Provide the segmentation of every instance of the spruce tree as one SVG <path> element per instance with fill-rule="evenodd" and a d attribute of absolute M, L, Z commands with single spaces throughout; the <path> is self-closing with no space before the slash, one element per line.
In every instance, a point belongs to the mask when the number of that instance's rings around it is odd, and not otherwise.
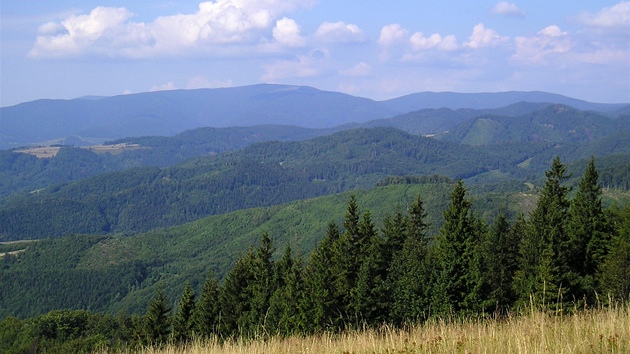
<path fill-rule="evenodd" d="M 270 300 L 270 306 L 268 319 L 266 325 L 269 332 L 273 334 L 288 335 L 303 333 L 306 329 L 303 313 L 305 309 L 303 303 L 303 295 L 302 265 L 300 260 L 293 258 L 291 247 L 287 242 L 283 256 L 276 264 L 274 275 L 274 286 L 275 290 Z"/>
<path fill-rule="evenodd" d="M 249 315 L 252 305 L 252 297 L 250 284 L 254 281 L 254 253 L 252 248 L 250 247 L 247 252 L 238 258 L 234 266 L 226 276 L 225 280 L 219 294 L 220 311 L 219 332 L 224 336 L 229 337 L 242 334 L 249 329 Z"/>
<path fill-rule="evenodd" d="M 194 316 L 195 332 L 200 336 L 206 338 L 210 338 L 218 333 L 218 324 L 220 311 L 219 304 L 219 289 L 218 280 L 213 273 L 209 273 L 206 277 L 200 299 L 196 307 Z"/>
<path fill-rule="evenodd" d="M 447 313 L 451 311 L 458 312 L 470 310 L 469 305 L 480 275 L 475 265 L 475 256 L 476 248 L 479 242 L 478 233 L 475 228 L 477 224 L 471 214 L 471 203 L 466 197 L 466 191 L 460 179 L 451 194 L 449 205 L 443 213 L 444 223 L 440 230 L 437 238 L 436 251 L 439 273 L 434 290 L 433 307 L 437 313 Z"/>
<path fill-rule="evenodd" d="M 567 228 L 569 202 L 567 198 L 570 188 L 562 185 L 568 178 L 565 167 L 557 156 L 553 161 L 551 168 L 545 173 L 547 178 L 544 186 L 540 192 L 536 207 L 531 216 L 528 229 L 521 242 L 520 253 L 519 270 L 514 284 L 518 290 L 519 305 L 528 305 L 531 295 L 537 304 L 548 304 L 564 300 L 571 281 L 568 265 L 570 257 L 569 252 L 569 242 Z"/>
<path fill-rule="evenodd" d="M 183 291 L 179 304 L 179 309 L 173 320 L 173 336 L 176 341 L 181 342 L 186 342 L 191 340 L 193 335 L 194 325 L 193 315 L 195 311 L 195 293 L 189 283 L 187 283 Z"/>
<path fill-rule="evenodd" d="M 610 252 L 605 257 L 598 270 L 597 276 L 600 292 L 603 298 L 621 302 L 629 300 L 630 295 L 630 205 L 622 213 L 619 225 L 611 242 Z"/>
<path fill-rule="evenodd" d="M 340 230 L 334 222 L 330 222 L 327 229 L 327 233 L 312 254 L 306 271 L 305 282 L 305 302 L 306 316 L 309 320 L 308 328 L 314 332 L 341 327 L 346 314 L 346 300 L 350 290 L 347 280 L 347 263 L 348 258 L 346 254 L 348 248 L 343 246 L 345 239 L 341 234 Z"/>
<path fill-rule="evenodd" d="M 143 330 L 144 334 L 144 343 L 151 345 L 161 345 L 167 342 L 170 332 L 170 320 L 169 315 L 171 308 L 168 304 L 162 288 L 160 287 L 157 292 L 156 296 L 149 306 L 146 314 L 144 318 Z"/>
<path fill-rule="evenodd" d="M 518 247 L 520 240 L 520 235 L 518 230 L 513 229 L 504 213 L 501 212 L 490 229 L 484 242 L 483 249 L 485 268 L 486 272 L 484 276 L 484 280 L 487 284 L 489 293 L 487 307 L 490 310 L 494 310 L 503 313 L 511 306 L 515 298 L 514 292 L 512 287 L 515 274 L 518 268 Z M 519 216 L 520 223 L 524 222 L 523 215 Z"/>
<path fill-rule="evenodd" d="M 594 281 L 595 272 L 608 252 L 610 240 L 610 230 L 607 230 L 606 220 L 602 205 L 601 196 L 602 192 L 597 171 L 595 167 L 594 158 L 591 158 L 585 172 L 580 181 L 577 193 L 571 204 L 570 211 L 569 236 L 569 251 L 568 267 L 576 279 L 572 289 L 574 295 L 578 298 L 586 296 L 593 299 Z"/>
<path fill-rule="evenodd" d="M 264 331 L 269 307 L 269 301 L 274 290 L 273 282 L 274 264 L 272 257 L 274 252 L 273 243 L 267 232 L 263 232 L 260 238 L 260 245 L 255 251 L 255 255 L 253 265 L 253 281 L 249 284 L 251 297 L 251 308 L 249 314 L 249 330 L 252 334 L 259 329 L 260 325 Z"/>
<path fill-rule="evenodd" d="M 395 240 L 402 239 L 401 246 L 397 247 L 388 265 L 386 284 L 388 299 L 389 321 L 396 325 L 409 324 L 427 318 L 430 305 L 430 285 L 432 281 L 426 262 L 427 252 L 426 229 L 429 225 L 425 222 L 426 214 L 420 194 L 416 199 L 409 208 L 407 217 L 402 218 L 400 212 L 396 218 L 397 223 L 404 222 L 405 226 L 396 228 L 401 234 Z"/>

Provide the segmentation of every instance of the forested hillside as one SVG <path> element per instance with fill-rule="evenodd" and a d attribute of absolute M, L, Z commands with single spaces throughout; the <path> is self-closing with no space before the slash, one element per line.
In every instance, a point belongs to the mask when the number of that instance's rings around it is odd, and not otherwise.
<path fill-rule="evenodd" d="M 6 256 L 2 272 L 2 300 L 12 304 L 37 299 L 32 305 L 42 305 L 41 301 L 69 301 L 30 294 L 19 296 L 20 288 L 37 292 L 40 287 L 22 286 L 57 257 L 66 257 L 47 273 L 52 280 L 55 270 L 68 274 L 60 279 L 70 279 L 87 292 L 68 291 L 67 297 L 110 304 L 108 311 L 132 308 L 146 315 L 133 317 L 124 314 L 114 317 L 82 311 L 56 311 L 24 321 L 10 317 L 1 322 L 0 340 L 17 353 L 35 340 L 44 348 L 94 348 L 99 345 L 122 348 L 169 342 L 184 343 L 193 338 L 252 338 L 309 334 L 388 324 L 397 328 L 449 316 L 481 318 L 537 310 L 567 313 L 591 306 L 625 300 L 629 296 L 630 208 L 604 208 L 595 160 L 590 160 L 571 197 L 566 166 L 556 157 L 550 166 L 530 213 L 514 215 L 494 206 L 491 221 L 478 216 L 477 197 L 471 197 L 465 184 L 438 177 L 389 178 L 373 191 L 320 198 L 309 205 L 290 204 L 284 209 L 260 209 L 238 221 L 218 223 L 213 231 L 211 220 L 230 216 L 216 216 L 181 227 L 125 238 L 74 237 L 34 242 L 19 256 Z M 217 254 L 204 258 L 220 245 L 219 239 L 240 247 L 240 256 L 231 259 L 221 282 L 217 276 Z M 124 280 L 114 299 L 98 292 L 104 287 L 113 287 L 104 280 L 103 272 Z M 315 232 L 295 232 L 286 212 L 301 216 L 298 220 L 316 222 Z M 258 220 L 276 220 L 279 232 L 266 227 L 251 228 Z M 227 225 L 235 227 L 233 236 L 221 232 Z M 306 248 L 301 241 L 310 237 L 314 244 Z M 79 301 L 81 308 L 96 309 Z M 153 262 L 141 262 L 140 254 Z M 33 331 L 29 328 L 46 328 L 46 331 Z M 437 214 L 439 223 L 431 225 Z M 20 282 L 10 282 L 20 276 Z"/>
<path fill-rule="evenodd" d="M 460 124 L 445 132 L 438 134 L 438 138 L 450 141 L 454 141 L 470 145 L 480 145 L 497 144 L 509 142 L 515 143 L 520 142 L 552 142 L 556 143 L 569 142 L 585 142 L 608 136 L 616 132 L 630 129 L 630 120 L 626 117 L 610 117 L 592 112 L 579 111 L 571 107 L 562 105 L 550 105 L 541 110 L 526 114 L 513 117 L 488 115 L 479 115 Z"/>
<path fill-rule="evenodd" d="M 461 178 L 477 182 L 507 182 L 525 178 L 535 182 L 551 159 L 557 155 L 570 161 L 613 154 L 630 154 L 630 146 L 621 142 L 617 145 L 596 140 L 588 144 L 552 144 L 528 143 L 471 147 L 408 134 L 392 128 L 374 128 L 345 131 L 301 142 L 269 142 L 256 144 L 241 150 L 210 156 L 191 159 L 179 165 L 161 169 L 154 167 L 137 168 L 93 177 L 77 182 L 50 187 L 37 192 L 12 196 L 3 200 L 0 207 L 0 236 L 4 241 L 28 238 L 58 237 L 70 233 L 132 233 L 181 224 L 207 216 L 247 208 L 272 205 L 375 185 L 380 179 L 393 175 L 439 174 L 452 178 Z M 613 161 L 627 163 L 627 159 L 622 156 Z M 611 180 L 610 184 L 623 185 L 623 181 Z M 77 216 L 85 222 L 72 222 Z M 627 137 L 619 134 L 618 141 Z M 603 146 L 606 153 L 598 153 Z"/>

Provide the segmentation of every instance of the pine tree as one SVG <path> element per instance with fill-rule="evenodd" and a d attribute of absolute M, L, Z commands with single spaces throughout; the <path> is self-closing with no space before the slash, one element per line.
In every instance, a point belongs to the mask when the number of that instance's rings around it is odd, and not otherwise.
<path fill-rule="evenodd" d="M 272 295 L 275 290 L 273 284 L 274 263 L 272 257 L 274 250 L 273 243 L 267 232 L 263 232 L 260 238 L 260 245 L 255 251 L 253 263 L 253 281 L 248 284 L 250 295 L 251 293 L 251 308 L 248 314 L 247 332 L 253 334 L 257 332 L 261 326 L 264 331 L 269 308 L 269 301 Z"/>
<path fill-rule="evenodd" d="M 219 308 L 219 290 L 218 279 L 210 272 L 206 277 L 198 305 L 196 306 L 194 318 L 195 330 L 201 337 L 210 338 L 218 333 L 218 326 L 220 309 Z"/>
<path fill-rule="evenodd" d="M 254 281 L 254 274 L 253 265 L 255 256 L 252 248 L 250 247 L 245 254 L 239 257 L 231 271 L 227 274 L 223 285 L 220 289 L 219 296 L 220 310 L 219 333 L 224 336 L 229 337 L 241 334 L 248 328 L 249 322 L 249 313 L 252 307 L 251 302 L 252 297 L 250 284 Z"/>
<path fill-rule="evenodd" d="M 487 284 L 489 293 L 487 306 L 489 310 L 495 310 L 503 313 L 510 307 L 515 299 L 514 291 L 512 286 L 515 274 L 518 268 L 518 246 L 520 242 L 520 236 L 517 230 L 513 229 L 504 213 L 500 213 L 492 227 L 487 234 L 483 247 L 484 260 L 486 272 L 484 276 L 484 280 Z M 524 222 L 522 214 L 519 218 L 521 223 Z"/>
<path fill-rule="evenodd" d="M 551 169 L 545 173 L 547 178 L 545 184 L 540 193 L 536 207 L 531 216 L 528 228 L 521 242 L 519 268 L 515 282 L 518 291 L 519 305 L 529 304 L 530 296 L 534 296 L 534 302 L 538 304 L 544 303 L 549 304 L 564 299 L 571 279 L 568 271 L 569 247 L 567 225 L 569 202 L 567 198 L 570 189 L 561 184 L 570 177 L 566 175 L 565 167 L 557 156 L 553 161 Z"/>
<path fill-rule="evenodd" d="M 580 181 L 577 193 L 571 204 L 570 211 L 569 236 L 569 255 L 568 264 L 569 270 L 576 279 L 573 285 L 572 290 L 575 297 L 580 298 L 587 296 L 593 299 L 594 280 L 595 272 L 608 252 L 610 240 L 610 230 L 607 230 L 606 220 L 602 205 L 601 196 L 602 192 L 597 171 L 595 167 L 594 158 L 591 158 L 585 172 Z"/>
<path fill-rule="evenodd" d="M 384 285 L 385 281 L 384 276 L 386 267 L 383 261 L 382 246 L 382 239 L 373 233 L 369 240 L 370 244 L 369 248 L 363 251 L 362 260 L 357 277 L 356 284 L 351 291 L 352 295 L 352 300 L 351 304 L 353 317 L 352 320 L 358 324 L 365 324 L 370 325 L 382 323 L 386 318 L 386 293 Z"/>
<path fill-rule="evenodd" d="M 306 271 L 305 282 L 305 300 L 306 316 L 309 320 L 308 330 L 315 332 L 331 329 L 340 328 L 347 313 L 347 300 L 350 290 L 347 280 L 347 272 L 348 266 L 344 263 L 348 260 L 345 240 L 335 222 L 330 222 L 326 234 L 313 253 Z"/>
<path fill-rule="evenodd" d="M 610 297 L 613 301 L 627 301 L 630 296 L 630 205 L 622 213 L 618 228 L 611 242 L 610 252 L 605 257 L 598 270 L 597 277 L 601 294 L 606 298 Z"/>
<path fill-rule="evenodd" d="M 383 220 L 382 232 L 385 239 L 383 246 L 383 259 L 388 269 L 396 255 L 401 252 L 407 235 L 408 219 L 404 216 L 402 212 L 398 211 L 393 217 L 388 214 Z"/>
<path fill-rule="evenodd" d="M 160 287 L 157 292 L 156 296 L 149 306 L 144 319 L 143 329 L 144 335 L 144 343 L 152 345 L 161 345 L 167 342 L 170 332 L 170 320 L 169 315 L 171 308 L 168 304 L 162 288 Z"/>
<path fill-rule="evenodd" d="M 403 234 L 397 237 L 402 238 L 401 245 L 397 247 L 388 265 L 386 285 L 389 300 L 388 304 L 389 316 L 389 321 L 395 325 L 410 324 L 427 318 L 430 305 L 430 285 L 433 281 L 430 276 L 426 263 L 427 252 L 426 229 L 429 225 L 425 222 L 426 214 L 420 194 L 409 208 L 408 217 L 396 216 L 397 223 L 404 222 L 405 226 L 395 228 Z"/>
<path fill-rule="evenodd" d="M 290 335 L 303 332 L 306 330 L 303 301 L 303 295 L 304 286 L 302 278 L 302 265 L 300 260 L 293 258 L 291 247 L 287 242 L 283 256 L 276 264 L 274 275 L 274 284 L 275 290 L 270 300 L 270 308 L 267 323 L 267 330 L 273 334 Z"/>
<path fill-rule="evenodd" d="M 468 307 L 480 276 L 476 267 L 475 256 L 476 249 L 479 243 L 479 235 L 476 229 L 477 223 L 471 215 L 471 203 L 466 197 L 466 191 L 460 179 L 451 194 L 449 207 L 443 212 L 444 223 L 437 238 L 437 255 L 439 274 L 435 285 L 433 306 L 438 313 L 459 312 L 473 309 Z"/>
<path fill-rule="evenodd" d="M 181 342 L 186 342 L 191 340 L 192 338 L 194 326 L 193 315 L 195 311 L 195 293 L 189 283 L 187 283 L 183 291 L 179 304 L 179 310 L 176 314 L 173 320 L 173 336 L 176 341 Z"/>

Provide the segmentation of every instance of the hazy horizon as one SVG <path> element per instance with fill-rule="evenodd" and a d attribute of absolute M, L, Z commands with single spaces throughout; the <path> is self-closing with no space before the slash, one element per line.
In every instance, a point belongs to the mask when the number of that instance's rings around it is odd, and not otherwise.
<path fill-rule="evenodd" d="M 40 2 L 27 0 L 2 3 L 0 29 L 1 69 L 0 106 L 5 107 L 39 99 L 70 99 L 88 96 L 107 96 L 163 90 L 248 86 L 263 83 L 309 86 L 326 91 L 336 91 L 380 101 L 419 92 L 450 92 L 467 93 L 521 91 L 544 91 L 596 103 L 630 103 L 630 1 L 560 1 L 554 2 L 494 1 L 433 3 L 397 1 L 385 2 L 370 1 L 359 3 L 342 0 L 267 0 L 165 1 L 150 3 L 135 1 L 103 0 Z"/>

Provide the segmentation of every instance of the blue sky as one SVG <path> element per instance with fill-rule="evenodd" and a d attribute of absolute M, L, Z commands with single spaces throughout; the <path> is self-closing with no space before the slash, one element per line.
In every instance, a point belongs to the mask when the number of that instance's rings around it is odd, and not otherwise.
<path fill-rule="evenodd" d="M 425 91 L 483 92 L 541 90 L 596 102 L 630 102 L 630 1 L 451 1 L 445 2 L 383 0 L 215 0 L 206 2 L 173 0 L 156 1 L 76 0 L 37 1 L 31 0 L 7 0 L 0 5 L 1 20 L 0 105 L 6 106 L 42 98 L 72 98 L 88 95 L 108 96 L 167 89 L 185 89 L 239 86 L 266 82 L 311 86 L 379 100 Z"/>

